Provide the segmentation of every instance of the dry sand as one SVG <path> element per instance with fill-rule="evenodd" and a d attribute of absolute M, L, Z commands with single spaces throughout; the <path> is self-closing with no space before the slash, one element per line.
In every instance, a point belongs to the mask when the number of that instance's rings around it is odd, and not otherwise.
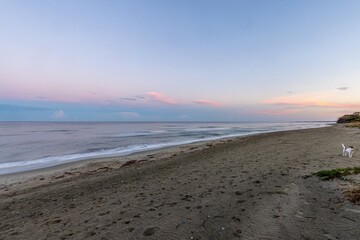
<path fill-rule="evenodd" d="M 338 181 L 321 181 L 308 175 L 319 170 L 343 167 L 359 166 L 360 153 L 356 151 L 352 159 L 341 157 L 342 143 L 360 146 L 360 129 L 333 126 L 325 128 L 272 133 L 181 147 L 151 154 L 136 155 L 127 158 L 131 160 L 147 160 L 139 163 L 121 167 L 122 163 L 114 159 L 91 164 L 85 167 L 72 168 L 22 180 L 18 184 L 14 179 L 21 179 L 17 175 L 0 179 L 2 183 L 0 197 L 0 239 L 258 239 L 360 239 L 360 206 L 354 204 L 345 199 Z"/>

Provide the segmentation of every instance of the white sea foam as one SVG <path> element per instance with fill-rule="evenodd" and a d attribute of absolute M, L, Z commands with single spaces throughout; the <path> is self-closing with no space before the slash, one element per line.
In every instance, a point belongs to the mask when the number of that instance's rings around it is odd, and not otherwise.
<path fill-rule="evenodd" d="M 42 168 L 54 166 L 61 164 L 77 161 L 85 159 L 89 159 L 101 157 L 116 156 L 123 156 L 128 155 L 134 153 L 146 151 L 151 150 L 161 149 L 162 148 L 180 145 L 203 141 L 213 140 L 222 138 L 236 136 L 240 135 L 225 135 L 227 136 L 208 138 L 198 139 L 183 141 L 173 142 L 154 144 L 132 145 L 125 148 L 117 148 L 97 151 L 85 153 L 72 154 L 61 156 L 57 156 L 49 157 L 33 160 L 26 161 L 10 162 L 0 163 L 0 175 L 12 173 L 32 170 Z"/>
<path fill-rule="evenodd" d="M 192 128 L 188 129 L 184 129 L 184 131 L 189 132 L 197 132 L 216 131 L 229 130 L 229 128 Z"/>
<path fill-rule="evenodd" d="M 158 130 L 160 131 L 145 131 L 137 132 L 121 133 L 113 135 L 113 137 L 131 137 L 142 136 L 155 135 L 165 133 L 168 131 L 164 131 Z"/>

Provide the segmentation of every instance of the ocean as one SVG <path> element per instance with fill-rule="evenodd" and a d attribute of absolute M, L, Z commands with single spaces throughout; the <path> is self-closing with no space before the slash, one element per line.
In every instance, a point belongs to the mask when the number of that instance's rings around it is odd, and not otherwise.
<path fill-rule="evenodd" d="M 122 156 L 144 151 L 197 142 L 239 136 L 270 132 L 300 129 L 324 127 L 332 123 L 329 122 L 302 122 L 280 123 L 222 123 L 160 122 L 89 122 L 0 122 L 0 175 L 26 171 L 43 168 L 86 159 L 111 156 Z"/>

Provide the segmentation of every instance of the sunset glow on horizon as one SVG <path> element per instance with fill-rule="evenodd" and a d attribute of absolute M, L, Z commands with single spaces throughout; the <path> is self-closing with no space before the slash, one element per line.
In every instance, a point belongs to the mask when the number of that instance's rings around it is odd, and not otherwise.
<path fill-rule="evenodd" d="M 0 121 L 284 121 L 307 120 L 336 120 L 340 115 L 360 111 L 360 17 L 358 13 L 360 1 L 281 1 L 173 1 L 63 1 L 55 2 L 38 0 L 34 1 L 1 1 L 0 7 Z"/>

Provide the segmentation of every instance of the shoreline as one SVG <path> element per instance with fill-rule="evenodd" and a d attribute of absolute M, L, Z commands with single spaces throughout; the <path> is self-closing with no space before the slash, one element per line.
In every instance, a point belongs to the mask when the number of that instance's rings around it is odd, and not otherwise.
<path fill-rule="evenodd" d="M 183 144 L 156 149 L 133 153 L 122 156 L 104 157 L 84 159 L 77 161 L 69 162 L 47 167 L 31 170 L 19 172 L 0 175 L 0 194 L 8 192 L 10 186 L 10 188 L 15 185 L 17 189 L 45 185 L 51 182 L 54 182 L 78 175 L 75 173 L 92 172 L 99 168 L 108 167 L 122 168 L 127 162 L 136 161 L 136 164 L 148 161 L 159 161 L 185 152 L 190 153 L 196 151 L 203 150 L 214 145 L 244 139 L 248 137 L 284 132 L 307 130 L 308 129 L 296 129 L 294 130 L 279 131 L 260 133 L 256 133 L 240 136 L 226 137 L 213 140 L 209 140 L 199 141 L 191 143 Z M 31 186 L 25 184 L 31 181 Z M 319 128 L 330 127 L 330 126 L 319 127 Z M 312 130 L 317 128 L 308 128 Z"/>
<path fill-rule="evenodd" d="M 262 134 L 281 131 L 289 131 L 291 130 L 280 129 L 258 129 L 259 131 L 246 132 L 246 133 L 234 131 L 232 133 L 228 132 L 221 136 L 208 136 L 203 138 L 183 139 L 184 140 L 176 139 L 170 139 L 166 142 L 161 142 L 149 144 L 143 143 L 139 145 L 135 143 L 126 147 L 118 147 L 111 145 L 112 147 L 105 150 L 103 149 L 98 151 L 80 150 L 75 150 L 66 154 L 59 152 L 53 157 L 50 152 L 45 158 L 42 154 L 38 154 L 42 151 L 37 150 L 36 157 L 26 161 L 20 159 L 28 159 L 29 156 L 22 154 L 22 158 L 12 162 L 10 156 L 7 162 L 0 163 L 1 168 L 0 171 L 0 176 L 5 175 L 16 174 L 22 172 L 29 172 L 41 169 L 45 169 L 75 162 L 80 162 L 84 161 L 118 157 L 123 157 L 144 152 L 154 151 L 163 149 L 191 144 L 214 141 L 224 139 L 248 136 L 256 134 Z M 294 125 L 296 126 L 287 126 L 287 128 L 295 128 L 293 130 L 307 129 L 302 126 Z M 315 126 L 305 126 L 308 128 L 316 128 L 329 126 L 329 124 L 324 124 L 320 125 L 318 124 Z"/>
<path fill-rule="evenodd" d="M 129 161 L 134 160 L 147 160 L 142 162 L 124 167 L 115 159 L 110 161 L 104 160 L 86 164 L 81 167 L 60 171 L 47 177 L 38 176 L 30 180 L 12 184 L 0 189 L 0 238 L 7 239 L 102 239 L 239 239 L 270 239 L 355 239 L 360 233 L 360 206 L 350 202 L 344 197 L 341 183 L 337 181 L 324 182 L 308 175 L 323 169 L 358 166 L 360 155 L 356 151 L 353 158 L 344 158 L 341 153 L 341 143 L 356 145 L 360 140 L 360 130 L 341 126 L 333 126 L 321 128 L 275 132 L 190 145 L 149 153 L 127 157 Z"/>
<path fill-rule="evenodd" d="M 180 152 L 184 148 L 190 148 L 193 146 L 202 146 L 211 143 L 217 144 L 216 143 L 225 141 L 230 140 L 235 140 L 252 136 L 275 133 L 280 132 L 299 131 L 303 130 L 330 127 L 335 125 L 325 125 L 327 126 L 309 128 L 301 129 L 285 130 L 264 132 L 256 132 L 243 135 L 219 137 L 219 138 L 207 140 L 194 140 L 194 142 L 180 144 L 152 149 L 136 152 L 124 155 L 114 156 L 103 156 L 86 158 L 78 160 L 62 163 L 56 165 L 50 166 L 18 172 L 15 172 L 3 174 L 0 175 L 0 185 L 2 181 L 8 181 L 12 182 L 12 179 L 18 179 L 34 177 L 41 175 L 47 175 L 66 171 L 72 169 L 72 170 L 86 167 L 86 165 L 94 163 L 112 161 L 116 161 L 125 163 L 134 159 L 135 158 L 144 158 L 150 154 L 160 154 L 168 152 Z"/>

